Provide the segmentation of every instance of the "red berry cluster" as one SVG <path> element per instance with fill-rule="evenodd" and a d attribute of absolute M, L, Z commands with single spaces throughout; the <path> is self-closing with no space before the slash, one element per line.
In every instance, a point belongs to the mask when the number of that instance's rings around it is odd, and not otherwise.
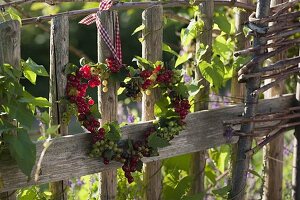
<path fill-rule="evenodd" d="M 173 102 L 175 110 L 175 112 L 179 114 L 181 120 L 184 120 L 189 112 L 190 107 L 191 107 L 189 102 L 188 99 L 178 99 L 178 98 L 173 101 Z"/>
<path fill-rule="evenodd" d="M 111 72 L 116 73 L 118 73 L 120 70 L 122 66 L 122 65 L 119 64 L 118 61 L 112 58 L 110 58 L 106 59 L 106 61 L 107 65 Z"/>
<path fill-rule="evenodd" d="M 181 96 L 179 96 L 172 86 L 180 82 L 181 78 L 180 72 L 170 70 L 164 68 L 160 65 L 156 66 L 154 70 L 144 70 L 139 73 L 139 77 L 132 78 L 132 80 L 126 83 L 122 82 L 120 84 L 121 87 L 126 87 L 126 96 L 140 99 L 142 95 L 141 90 L 145 90 L 147 95 L 150 95 L 150 87 L 156 84 L 162 84 L 167 87 L 168 96 L 171 98 L 171 105 L 181 118 L 179 119 L 160 119 L 153 129 L 151 128 L 144 132 L 144 137 L 142 141 L 135 141 L 130 140 L 122 141 L 112 141 L 105 137 L 111 131 L 105 127 L 101 129 L 99 120 L 92 114 L 91 107 L 95 104 L 94 100 L 86 95 L 87 89 L 96 87 L 101 84 L 100 75 L 101 74 L 102 79 L 106 79 L 104 74 L 108 72 L 105 65 L 100 65 L 106 68 L 105 69 L 84 65 L 76 71 L 67 75 L 67 83 L 66 94 L 67 98 L 71 103 L 73 110 L 78 114 L 78 119 L 87 130 L 91 132 L 92 136 L 93 147 L 90 155 L 93 157 L 102 157 L 104 164 L 109 164 L 110 160 L 115 160 L 124 163 L 122 167 L 129 184 L 134 181 L 132 173 L 140 169 L 142 165 L 141 158 L 145 156 L 147 157 L 157 155 L 157 148 L 152 148 L 148 143 L 148 139 L 150 135 L 155 133 L 157 136 L 169 141 L 183 129 L 183 121 L 189 112 L 190 106 L 189 101 Z M 122 66 L 113 59 L 106 59 L 108 69 L 113 73 L 119 72 Z M 107 81 L 103 80 L 102 84 L 107 92 Z M 106 124 L 110 126 L 112 124 Z"/>
<path fill-rule="evenodd" d="M 166 84 L 166 85 L 171 83 L 172 81 L 173 71 L 168 69 L 166 69 L 158 75 L 156 81 L 160 84 Z"/>
<path fill-rule="evenodd" d="M 129 184 L 133 182 L 134 180 L 131 173 L 132 173 L 138 170 L 138 168 L 142 166 L 142 163 L 141 158 L 145 156 L 149 156 L 149 149 L 145 143 L 141 141 L 137 141 L 133 142 L 133 147 L 132 151 L 124 151 L 122 155 L 122 158 L 126 160 L 123 165 L 122 168 L 125 173 L 125 177 L 127 178 Z M 130 154 L 127 153 L 130 152 Z"/>
<path fill-rule="evenodd" d="M 73 74 L 68 74 L 67 77 L 66 95 L 70 102 L 76 105 L 78 113 L 78 119 L 83 125 L 86 129 L 92 133 L 93 139 L 93 143 L 104 137 L 104 133 L 100 126 L 100 122 L 94 118 L 91 112 L 91 108 L 94 104 L 94 100 L 91 98 L 86 96 L 86 92 L 89 86 L 92 88 L 98 86 L 102 83 L 101 82 L 98 75 L 91 73 L 91 67 L 88 65 L 84 65 L 77 71 Z"/>

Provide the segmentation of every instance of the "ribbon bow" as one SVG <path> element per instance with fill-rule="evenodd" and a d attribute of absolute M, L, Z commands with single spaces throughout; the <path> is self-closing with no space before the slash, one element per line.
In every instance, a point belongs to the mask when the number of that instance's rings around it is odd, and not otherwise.
<path fill-rule="evenodd" d="M 122 65 L 122 56 L 121 47 L 120 32 L 118 15 L 114 15 L 115 17 L 115 44 L 113 44 L 112 40 L 106 30 L 103 26 L 100 19 L 98 14 L 102 11 L 109 10 L 113 4 L 113 0 L 104 0 L 100 2 L 99 7 L 99 11 L 96 13 L 91 14 L 82 19 L 79 23 L 81 24 L 90 25 L 96 22 L 96 25 L 101 37 L 105 42 L 112 53 L 113 57 L 117 60 L 120 65 Z"/>

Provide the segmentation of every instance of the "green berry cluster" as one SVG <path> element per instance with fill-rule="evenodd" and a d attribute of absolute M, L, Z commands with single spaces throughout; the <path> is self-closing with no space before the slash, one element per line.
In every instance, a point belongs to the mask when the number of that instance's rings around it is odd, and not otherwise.
<path fill-rule="evenodd" d="M 156 126 L 156 132 L 158 136 L 165 139 L 169 141 L 171 140 L 177 135 L 184 129 L 183 126 L 178 123 L 177 123 L 172 120 L 172 121 L 165 122 L 164 121 L 162 125 L 162 121 L 158 121 L 158 124 Z"/>
<path fill-rule="evenodd" d="M 90 157 L 99 158 L 103 158 L 103 163 L 105 164 L 109 164 L 110 161 L 113 160 L 119 161 L 124 163 L 125 161 L 126 160 L 122 158 L 121 155 L 123 151 L 122 149 L 118 147 L 117 143 L 116 143 L 113 141 L 106 139 L 98 141 L 92 145 L 92 150 L 90 153 Z"/>
<path fill-rule="evenodd" d="M 72 116 L 77 114 L 78 110 L 77 112 L 76 104 L 72 103 L 68 103 L 64 104 L 66 105 L 66 110 L 63 114 L 62 119 L 62 123 L 67 124 L 69 123 Z"/>

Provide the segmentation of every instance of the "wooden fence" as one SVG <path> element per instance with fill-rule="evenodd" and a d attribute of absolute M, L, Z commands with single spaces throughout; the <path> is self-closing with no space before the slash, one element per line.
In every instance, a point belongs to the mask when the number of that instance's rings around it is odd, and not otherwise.
<path fill-rule="evenodd" d="M 85 175 L 102 172 L 102 181 L 106 186 L 102 194 L 104 198 L 114 199 L 116 194 L 116 169 L 121 165 L 115 161 L 105 166 L 97 159 L 87 157 L 90 150 L 90 135 L 86 133 L 76 134 L 68 133 L 67 126 L 63 124 L 60 129 L 62 136 L 49 141 L 50 147 L 44 153 L 43 141 L 37 142 L 37 162 L 43 153 L 44 155 L 40 166 L 35 166 L 29 180 L 18 168 L 16 164 L 8 156 L 0 159 L 0 181 L 4 184 L 0 188 L 0 192 L 6 192 L 32 185 L 54 182 L 53 187 L 58 194 L 62 192 L 65 184 L 62 180 Z M 189 114 L 186 120 L 187 124 L 186 129 L 171 141 L 171 146 L 159 150 L 159 157 L 144 158 L 143 162 L 150 163 L 149 176 L 160 167 L 159 161 L 171 157 L 196 152 L 225 144 L 236 143 L 239 137 L 225 138 L 223 120 L 241 119 L 244 105 L 239 105 L 213 110 L 205 110 Z M 66 80 L 62 73 L 62 69 L 68 62 L 69 37 L 68 33 L 69 27 L 67 16 L 87 14 L 96 10 L 69 12 L 53 16 L 47 16 L 23 20 L 24 24 L 35 23 L 52 19 L 51 23 L 50 68 L 51 66 L 50 95 L 54 109 L 50 113 L 53 124 L 59 124 L 64 109 L 55 104 L 57 100 L 64 95 L 64 88 L 59 86 L 65 86 Z M 155 5 L 143 13 L 145 28 L 145 40 L 143 44 L 143 57 L 153 61 L 161 59 L 162 47 L 162 31 L 156 32 L 162 26 L 161 21 L 163 10 L 162 5 Z M 20 27 L 16 21 L 0 23 L 0 64 L 6 62 L 16 66 L 20 59 Z M 117 83 L 110 85 L 109 93 L 103 93 L 100 87 L 98 94 L 99 107 L 103 115 L 103 123 L 115 120 L 117 116 Z M 294 95 L 288 95 L 268 100 L 262 100 L 258 105 L 258 113 L 281 112 L 294 105 L 296 101 Z M 152 126 L 152 121 L 129 125 L 122 128 L 122 137 L 133 139 L 140 138 L 145 130 Z M 143 112 L 144 120 L 153 120 L 153 103 L 156 97 L 152 96 L 143 99 L 144 107 Z M 114 11 L 104 11 L 100 17 L 109 33 L 113 34 Z M 109 57 L 110 53 L 102 40 L 98 36 L 98 61 L 102 62 L 105 58 Z M 253 6 L 241 2 L 221 1 L 215 1 L 216 5 L 234 5 L 253 10 Z M 157 199 L 160 197 L 151 197 L 152 191 L 159 191 L 159 176 L 155 182 L 149 185 L 147 199 Z M 147 8 L 150 4 L 137 4 L 124 3 L 123 7 L 115 4 L 114 9 L 131 8 Z M 171 3 L 163 3 L 163 6 L 172 7 L 183 5 L 175 1 Z M 158 40 L 159 44 L 153 45 Z"/>
<path fill-rule="evenodd" d="M 27 177 L 19 170 L 17 165 L 12 160 L 8 159 L 1 160 L 0 171 L 2 174 L 2 180 L 4 184 L 0 191 L 1 192 L 12 190 L 31 185 L 44 183 L 91 174 L 119 167 L 122 166 L 118 163 L 113 161 L 110 165 L 105 165 L 97 159 L 87 157 L 90 150 L 90 137 L 88 133 L 81 133 L 83 134 L 71 135 L 53 139 L 51 144 L 44 157 L 38 182 L 34 181 L 35 166 L 29 183 Z M 160 160 L 171 157 L 203 150 L 229 143 L 234 143 L 239 139 L 235 136 L 229 140 L 223 135 L 224 131 L 223 120 L 241 119 L 241 114 L 243 110 L 243 104 L 234 106 L 213 110 L 196 112 L 188 115 L 187 120 L 187 127 L 182 133 L 171 141 L 171 146 L 159 150 L 160 155 L 156 157 L 143 158 L 143 162 L 148 162 Z M 283 97 L 267 100 L 262 100 L 258 106 L 259 113 L 278 112 L 283 111 L 290 107 L 295 103 L 295 99 L 294 95 L 288 95 Z M 126 126 L 122 128 L 123 138 L 139 138 L 145 130 L 152 126 L 152 122 L 145 122 Z M 37 143 L 37 158 L 39 158 L 44 148 L 42 141 Z"/>

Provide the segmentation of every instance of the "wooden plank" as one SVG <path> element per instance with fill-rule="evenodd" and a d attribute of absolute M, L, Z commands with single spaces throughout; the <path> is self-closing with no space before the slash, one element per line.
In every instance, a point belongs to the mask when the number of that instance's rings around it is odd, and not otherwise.
<path fill-rule="evenodd" d="M 20 66 L 20 46 L 21 38 L 20 33 L 21 33 L 20 29 L 20 25 L 18 21 L 10 21 L 6 22 L 0 23 L 0 65 L 7 63 L 11 64 L 14 67 L 19 68 Z M 0 193 L 0 199 L 3 200 L 14 200 L 16 199 L 16 195 L 15 191 L 9 191 L 11 192 Z M 4 173 L 0 171 L 0 183 L 1 181 L 1 177 L 5 176 L 5 174 Z"/>
<path fill-rule="evenodd" d="M 160 5 L 147 8 L 142 14 L 143 23 L 145 26 L 143 33 L 144 40 L 142 44 L 142 57 L 152 62 L 162 60 L 163 29 L 163 7 Z M 162 165 L 161 161 L 155 161 L 149 163 L 145 165 L 144 172 L 144 180 L 145 188 L 144 199 L 151 200 L 155 200 L 160 199 L 161 194 L 162 190 L 162 178 L 161 169 Z M 159 98 L 159 91 L 155 88 L 150 96 L 143 94 L 142 109 L 142 120 L 147 121 L 155 119 L 154 110 L 154 106 L 157 98 Z"/>
<path fill-rule="evenodd" d="M 66 113 L 66 107 L 62 104 L 58 104 L 60 99 L 65 96 L 65 90 L 67 81 L 65 76 L 63 72 L 64 67 L 69 63 L 69 21 L 67 16 L 64 15 L 55 17 L 51 20 L 50 47 L 50 77 L 49 100 L 52 105 L 49 110 L 50 118 L 50 125 L 56 125 L 60 124 L 59 133 L 64 136 L 68 134 L 68 126 L 65 121 L 62 120 L 64 111 Z M 60 199 L 62 200 L 67 199 L 67 195 L 65 191 L 66 186 L 66 181 L 57 181 L 49 184 L 49 190 L 51 191 L 53 199 Z"/>
<path fill-rule="evenodd" d="M 206 63 L 211 63 L 212 55 L 212 35 L 213 23 L 214 5 L 214 1 L 207 0 L 202 3 L 200 3 L 199 8 L 200 11 L 197 19 L 204 22 L 203 30 L 196 39 L 196 51 L 195 55 L 198 56 L 197 52 L 201 50 L 201 44 L 208 46 L 207 50 L 203 56 L 201 60 L 208 62 Z M 191 195 L 195 195 L 200 193 L 205 194 L 204 181 L 205 176 L 206 156 L 206 151 L 200 151 L 192 154 L 190 170 L 190 176 L 194 177 L 192 182 L 190 191 Z M 203 87 L 195 97 L 194 111 L 199 111 L 208 109 L 209 101 L 210 83 L 206 80 L 200 82 Z M 195 74 L 196 81 L 199 81 L 204 78 L 201 73 L 199 67 L 198 67 L 200 63 L 197 63 Z M 197 62 L 201 62 L 201 61 L 196 58 Z"/>
<path fill-rule="evenodd" d="M 117 108 L 118 98 L 117 93 L 118 87 L 118 83 L 110 79 L 107 86 L 108 91 L 104 93 L 101 86 L 98 89 L 98 97 L 99 109 L 102 114 L 101 124 L 103 125 L 108 122 L 117 121 Z M 117 173 L 116 169 L 112 169 L 101 173 L 100 177 L 101 183 L 101 199 L 107 199 L 111 200 L 116 199 L 117 189 Z M 114 11 L 102 11 L 99 15 L 103 26 L 112 40 L 113 45 L 114 43 L 114 38 L 115 34 L 114 30 L 115 22 L 115 15 L 118 14 Z M 112 54 L 110 50 L 104 41 L 98 32 L 98 61 L 104 63 L 107 58 L 112 58 Z"/>
<path fill-rule="evenodd" d="M 35 167 L 32 173 L 32 177 L 28 182 L 26 176 L 20 171 L 15 163 L 9 157 L 3 157 L 0 161 L 0 173 L 6 175 L 2 177 L 4 185 L 0 190 L 2 192 L 36 184 L 39 184 L 91 174 L 107 170 L 116 167 L 121 167 L 120 163 L 113 162 L 107 166 L 97 159 L 89 158 L 88 154 L 91 148 L 90 137 L 89 133 L 81 133 L 83 134 L 71 135 L 53 139 L 51 145 L 48 149 L 44 157 L 39 179 L 36 183 L 33 178 L 35 171 Z M 148 162 L 159 160 L 175 156 L 194 152 L 214 147 L 227 143 L 234 143 L 238 140 L 237 136 L 228 141 L 223 135 L 223 121 L 237 118 L 241 118 L 241 114 L 243 110 L 243 105 L 239 105 L 208 111 L 202 111 L 189 114 L 187 118 L 187 125 L 185 130 L 178 136 L 171 141 L 171 146 L 159 150 L 160 154 L 158 157 L 144 158 L 143 161 Z M 295 103 L 295 99 L 294 95 L 288 95 L 283 97 L 267 100 L 262 100 L 258 105 L 258 112 L 261 113 L 283 111 Z M 122 128 L 123 138 L 137 139 L 142 138 L 145 130 L 152 126 L 152 122 L 146 122 L 138 124 L 128 125 Z M 39 159 L 43 146 L 43 141 L 37 142 L 37 156 Z"/>

